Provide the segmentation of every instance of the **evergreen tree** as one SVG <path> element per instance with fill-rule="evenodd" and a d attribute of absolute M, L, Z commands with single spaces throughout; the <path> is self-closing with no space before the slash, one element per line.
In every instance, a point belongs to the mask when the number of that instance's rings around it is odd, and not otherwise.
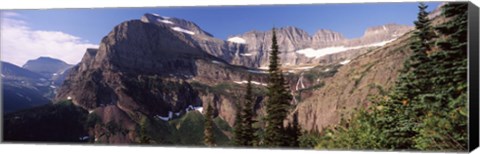
<path fill-rule="evenodd" d="M 240 104 L 237 105 L 237 110 L 236 114 L 234 127 L 233 132 L 234 130 L 233 139 L 233 144 L 237 146 L 241 146 L 243 145 L 244 141 L 242 133 L 243 132 L 242 128 L 243 128 L 241 116 L 242 109 L 242 105 Z"/>
<path fill-rule="evenodd" d="M 419 103 L 420 95 L 430 92 L 430 76 L 431 62 L 427 54 L 432 48 L 432 41 L 435 36 L 433 28 L 430 24 L 431 22 L 428 18 L 428 12 L 426 12 L 427 6 L 423 2 L 418 5 L 419 11 L 417 17 L 417 21 L 414 22 L 415 26 L 415 30 L 410 44 L 410 48 L 414 53 L 405 61 L 402 73 L 397 81 L 393 91 L 389 96 L 390 99 L 379 104 L 386 107 L 386 108 L 380 112 L 389 118 L 380 118 L 378 121 L 381 130 L 386 138 L 384 143 L 386 147 L 397 149 L 412 149 L 414 145 L 413 137 L 417 135 L 417 124 L 425 112 L 425 104 Z"/>
<path fill-rule="evenodd" d="M 256 130 L 253 125 L 256 122 L 253 118 L 255 113 L 254 112 L 254 106 L 255 98 L 253 95 L 252 89 L 251 76 L 249 76 L 248 79 L 247 87 L 246 92 L 244 105 L 242 108 L 241 119 L 243 128 L 242 129 L 242 137 L 244 141 L 243 146 L 253 146 L 256 140 L 256 135 L 255 137 Z"/>
<path fill-rule="evenodd" d="M 146 118 L 143 118 L 140 124 L 140 139 L 139 143 L 142 144 L 149 144 L 151 139 L 148 135 L 147 130 L 147 126 L 148 122 Z"/>
<path fill-rule="evenodd" d="M 269 69 L 269 77 L 268 90 L 267 97 L 268 95 L 268 100 L 266 104 L 266 110 L 267 114 L 265 119 L 266 121 L 266 128 L 264 140 L 264 145 L 270 147 L 274 147 L 285 146 L 284 142 L 285 136 L 285 130 L 283 124 L 283 122 L 287 115 L 290 108 L 290 104 L 292 97 L 288 91 L 288 87 L 282 73 L 280 69 L 279 57 L 278 56 L 280 52 L 277 42 L 275 30 L 274 28 L 272 31 L 272 43 L 269 60 L 270 60 Z"/>
<path fill-rule="evenodd" d="M 292 123 L 287 126 L 286 131 L 286 137 L 284 140 L 284 145 L 290 147 L 300 147 L 300 138 L 302 135 L 302 133 L 298 123 L 298 113 L 294 113 L 293 115 L 293 119 Z"/>
<path fill-rule="evenodd" d="M 243 103 L 243 107 L 240 103 L 238 106 L 238 110 L 236 116 L 234 130 L 234 138 L 233 140 L 235 145 L 242 146 L 254 146 L 254 145 L 257 141 L 255 133 L 258 131 L 254 128 L 254 126 L 255 120 L 253 119 L 254 115 L 254 99 L 252 89 L 251 76 L 248 77 L 248 82 L 247 84 L 245 97 Z"/>
<path fill-rule="evenodd" d="M 204 141 L 205 145 L 209 146 L 210 147 L 215 146 L 215 143 L 213 131 L 213 108 L 209 105 L 208 104 L 207 107 L 205 115 L 204 132 Z"/>
<path fill-rule="evenodd" d="M 465 150 L 468 148 L 467 109 L 467 32 L 468 20 L 467 15 L 468 7 L 468 3 L 448 3 L 443 8 L 443 16 L 449 20 L 443 23 L 435 28 L 442 37 L 437 41 L 437 45 L 440 51 L 433 53 L 430 57 L 433 65 L 430 74 L 431 87 L 435 92 L 421 96 L 421 104 L 428 104 L 426 114 L 423 118 L 419 128 L 419 134 L 415 139 L 417 148 L 421 149 L 436 150 Z"/>

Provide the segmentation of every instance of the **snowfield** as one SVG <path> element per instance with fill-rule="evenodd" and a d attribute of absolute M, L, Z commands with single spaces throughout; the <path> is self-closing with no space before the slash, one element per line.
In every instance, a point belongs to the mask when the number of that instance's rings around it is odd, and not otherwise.
<path fill-rule="evenodd" d="M 246 70 L 249 72 L 253 73 L 264 74 L 269 73 L 261 70 Z"/>
<path fill-rule="evenodd" d="M 270 69 L 269 68 L 268 66 L 261 66 L 263 67 L 259 67 L 259 69 L 266 70 Z"/>
<path fill-rule="evenodd" d="M 267 84 L 254 81 L 251 81 L 252 84 L 260 85 L 265 86 L 267 86 Z M 249 82 L 245 80 L 243 81 L 234 81 L 234 83 L 241 84 L 246 84 Z"/>
<path fill-rule="evenodd" d="M 222 64 L 224 63 L 214 60 L 212 60 L 212 63 L 217 64 Z"/>
<path fill-rule="evenodd" d="M 203 113 L 203 107 L 199 106 L 200 107 L 194 107 L 194 110 L 196 110 L 200 112 L 201 113 Z"/>
<path fill-rule="evenodd" d="M 241 44 L 245 44 L 246 42 L 247 41 L 242 38 L 238 37 L 231 37 L 233 38 L 229 38 L 227 41 L 236 43 Z"/>
<path fill-rule="evenodd" d="M 195 35 L 195 33 L 191 31 L 178 27 L 172 27 L 173 30 L 176 31 L 185 33 L 191 35 Z"/>
<path fill-rule="evenodd" d="M 350 63 L 349 62 L 351 61 L 349 60 L 345 60 L 341 62 L 339 63 L 343 65 Z"/>
<path fill-rule="evenodd" d="M 308 48 L 295 51 L 298 53 L 303 54 L 307 57 L 312 58 L 317 58 L 322 57 L 326 55 L 342 52 L 350 50 L 363 48 L 368 47 L 375 47 L 382 46 L 395 40 L 396 39 L 394 39 L 386 41 L 380 42 L 379 42 L 366 45 L 349 47 L 341 46 L 336 46 L 323 48 L 317 49 Z"/>
<path fill-rule="evenodd" d="M 306 70 L 314 68 L 316 66 L 305 66 L 303 67 L 299 67 L 293 69 L 302 70 Z"/>
<path fill-rule="evenodd" d="M 164 121 L 168 121 L 170 119 L 168 117 L 164 117 L 157 115 L 154 117 Z"/>
<path fill-rule="evenodd" d="M 253 54 L 249 53 L 242 53 L 239 55 L 244 56 L 253 56 Z"/>
<path fill-rule="evenodd" d="M 174 24 L 172 21 L 163 19 L 157 19 L 158 22 L 160 22 L 168 24 Z"/>

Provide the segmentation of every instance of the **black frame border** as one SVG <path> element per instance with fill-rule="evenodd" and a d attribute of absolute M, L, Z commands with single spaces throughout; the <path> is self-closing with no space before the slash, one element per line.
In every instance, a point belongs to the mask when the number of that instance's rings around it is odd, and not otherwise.
<path fill-rule="evenodd" d="M 468 80 L 469 88 L 469 123 L 468 127 L 469 131 L 469 150 L 470 152 L 476 149 L 479 145 L 479 84 L 479 25 L 479 9 L 476 5 L 469 1 L 468 10 L 468 48 L 469 54 L 468 58 L 469 62 L 468 64 L 469 74 L 469 82 Z"/>

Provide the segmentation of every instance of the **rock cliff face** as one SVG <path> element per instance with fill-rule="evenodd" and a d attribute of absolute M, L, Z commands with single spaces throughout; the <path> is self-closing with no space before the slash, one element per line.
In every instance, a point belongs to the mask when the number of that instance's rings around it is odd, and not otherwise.
<path fill-rule="evenodd" d="M 312 44 L 323 44 L 327 45 L 329 43 L 337 42 L 346 40 L 342 34 L 337 32 L 332 31 L 324 29 L 319 29 L 312 37 Z"/>
<path fill-rule="evenodd" d="M 342 34 L 329 30 L 321 29 L 311 36 L 306 32 L 301 29 L 291 26 L 278 28 L 277 33 L 278 43 L 281 44 L 280 49 L 282 52 L 280 56 L 283 64 L 288 65 L 319 64 L 326 64 L 352 58 L 358 56 L 356 51 L 365 50 L 369 47 L 381 46 L 382 43 L 387 42 L 399 37 L 405 33 L 411 30 L 411 26 L 392 24 L 388 24 L 367 29 L 363 37 L 352 39 L 345 39 Z M 226 40 L 217 39 L 207 32 L 203 31 L 199 26 L 192 22 L 181 19 L 170 17 L 165 17 L 153 14 L 146 14 L 142 17 L 141 21 L 169 28 L 175 31 L 190 35 L 193 44 L 209 54 L 222 59 L 228 63 L 235 65 L 260 68 L 265 68 L 268 64 L 268 52 L 271 46 L 271 31 L 252 31 L 237 35 L 233 35 Z"/>
<path fill-rule="evenodd" d="M 388 24 L 367 29 L 362 37 L 353 39 L 346 39 L 340 33 L 328 30 L 321 29 L 312 36 L 300 29 L 293 27 L 278 28 L 277 31 L 278 43 L 281 44 L 280 49 L 282 52 L 280 56 L 283 64 L 288 65 L 317 64 L 328 64 L 334 62 L 338 62 L 345 59 L 349 59 L 358 56 L 358 50 L 365 50 L 370 47 L 377 47 L 383 45 L 383 44 L 399 37 L 412 29 L 410 26 L 399 25 L 395 24 Z M 253 67 L 266 67 L 268 64 L 268 51 L 271 45 L 271 31 L 264 32 L 252 31 L 244 34 L 232 36 L 229 40 L 233 42 L 242 43 L 245 47 L 245 51 L 236 59 L 231 63 Z M 248 62 L 243 61 L 248 58 Z"/>
<path fill-rule="evenodd" d="M 251 74 L 256 82 L 264 82 L 266 77 L 264 73 L 259 70 L 249 69 L 245 67 L 234 66 L 221 59 L 211 55 L 203 50 L 202 46 L 195 41 L 196 34 L 208 36 L 208 33 L 197 30 L 184 31 L 172 28 L 169 23 L 157 23 L 147 22 L 143 19 L 127 21 L 115 27 L 107 36 L 102 39 L 99 49 L 88 49 L 80 63 L 74 67 L 56 96 L 56 100 L 66 100 L 71 99 L 73 103 L 86 109 L 93 113 L 102 117 L 111 116 L 106 110 L 120 116 L 102 120 L 105 125 L 112 121 L 128 131 L 122 136 L 118 136 L 113 139 L 99 139 L 103 142 L 113 143 L 120 142 L 134 142 L 137 136 L 131 123 L 139 123 L 142 116 L 146 116 L 163 120 L 168 120 L 183 114 L 190 109 L 205 106 L 209 103 L 215 107 L 215 113 L 232 125 L 234 121 L 234 116 L 232 112 L 236 111 L 237 100 L 233 97 L 221 95 L 221 91 L 215 92 L 209 91 L 199 92 L 197 83 L 202 83 L 207 89 L 224 82 L 230 84 L 240 85 Z M 183 28 L 193 28 L 194 24 L 185 23 Z M 100 129 L 96 129 L 94 136 L 101 134 Z M 174 22 L 178 20 L 169 19 Z"/>
<path fill-rule="evenodd" d="M 303 129 L 310 131 L 319 131 L 328 126 L 337 124 L 343 114 L 347 119 L 349 114 L 356 108 L 364 108 L 368 106 L 370 102 L 368 99 L 370 95 L 375 95 L 385 93 L 394 83 L 398 75 L 399 71 L 403 66 L 403 62 L 408 58 L 411 53 L 408 44 L 408 40 L 411 34 L 407 34 L 392 42 L 380 48 L 368 52 L 352 60 L 343 66 L 339 68 L 337 73 L 332 77 L 324 80 L 325 85 L 320 89 L 312 92 L 314 93 L 297 106 L 296 111 L 298 113 L 299 123 Z M 375 28 L 369 31 L 375 33 Z M 381 26 L 379 30 L 383 28 Z"/>

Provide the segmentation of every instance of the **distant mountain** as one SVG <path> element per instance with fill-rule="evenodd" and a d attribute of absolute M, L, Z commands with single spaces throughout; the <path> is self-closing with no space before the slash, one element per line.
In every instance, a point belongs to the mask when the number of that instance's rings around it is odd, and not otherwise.
<path fill-rule="evenodd" d="M 56 59 L 48 57 L 39 57 L 39 58 L 32 60 L 28 60 L 22 67 L 33 72 L 39 73 L 40 74 L 49 79 L 53 79 L 64 74 L 65 71 L 70 68 L 74 66 L 69 64 L 65 62 L 58 59 Z"/>
<path fill-rule="evenodd" d="M 37 81 L 46 80 L 46 78 L 39 74 L 26 69 L 22 68 L 10 63 L 6 62 L 1 62 L 2 66 L 2 77 L 4 80 L 7 79 L 9 80 L 22 79 L 33 81 Z"/>
<path fill-rule="evenodd" d="M 2 80 L 3 108 L 5 113 L 26 109 L 45 104 L 49 103 L 50 101 L 47 97 L 54 95 L 51 89 L 49 81 L 41 75 L 19 67 L 15 65 L 5 62 L 1 62 L 2 70 Z"/>
<path fill-rule="evenodd" d="M 353 39 L 347 39 L 340 33 L 329 30 L 321 29 L 316 32 L 313 36 L 308 35 L 305 31 L 295 27 L 282 27 L 277 29 L 276 32 L 279 44 L 281 44 L 280 48 L 281 54 L 281 62 L 285 65 L 289 65 L 320 64 L 324 65 L 326 64 L 337 63 L 346 59 L 351 59 L 366 52 L 370 48 L 376 48 L 394 40 L 412 29 L 412 27 L 403 25 L 393 24 L 387 24 L 368 28 L 362 37 Z M 238 59 L 231 63 L 254 67 L 259 67 L 266 68 L 268 64 L 268 53 L 271 43 L 272 31 L 251 31 L 246 33 L 232 36 L 227 40 L 244 45 L 244 50 Z"/>
<path fill-rule="evenodd" d="M 363 37 L 352 39 L 345 39 L 341 33 L 323 29 L 318 30 L 315 34 L 311 36 L 303 30 L 292 26 L 277 28 L 278 43 L 281 44 L 280 49 L 282 52 L 280 56 L 283 64 L 293 66 L 297 65 L 314 64 L 312 65 L 337 63 L 346 59 L 351 59 L 361 54 L 365 53 L 368 49 L 378 47 L 399 37 L 412 29 L 412 27 L 403 25 L 393 24 L 388 24 L 368 28 Z M 250 67 L 265 68 L 268 63 L 268 51 L 271 45 L 271 31 L 250 31 L 243 34 L 235 35 L 230 36 L 227 40 L 221 40 L 206 32 L 193 22 L 171 17 L 166 17 L 154 14 L 145 14 L 141 19 L 142 22 L 149 23 L 168 28 L 174 31 L 188 35 L 188 39 L 192 40 L 192 44 L 198 47 L 204 51 L 214 56 L 222 59 L 231 64 Z"/>
<path fill-rule="evenodd" d="M 231 36 L 226 40 L 217 39 L 194 23 L 186 20 L 146 13 L 140 20 L 131 20 L 123 22 L 113 28 L 102 40 L 98 49 L 87 49 L 80 63 L 69 69 L 64 63 L 44 57 L 27 62 L 24 67 L 52 78 L 45 79 L 52 85 L 54 73 L 65 72 L 65 78 L 60 87 L 56 88 L 55 102 L 71 101 L 75 105 L 87 110 L 90 117 L 100 117 L 90 126 L 89 134 L 95 142 L 106 143 L 136 143 L 143 142 L 141 132 L 146 133 L 155 138 L 155 143 L 166 143 L 199 144 L 201 131 L 190 131 L 189 127 L 201 128 L 201 111 L 208 105 L 214 107 L 214 116 L 225 125 L 233 126 L 240 101 L 244 95 L 246 79 L 251 75 L 254 86 L 254 93 L 256 97 L 255 108 L 258 117 L 264 116 L 263 103 L 267 92 L 268 73 L 261 69 L 268 64 L 268 53 L 271 43 L 272 31 L 251 31 L 243 34 Z M 276 30 L 281 52 L 282 69 L 285 73 L 285 78 L 289 81 L 292 92 L 295 96 L 292 104 L 298 105 L 300 124 L 308 130 L 312 130 L 329 123 L 316 119 L 318 106 L 312 98 L 328 95 L 332 95 L 332 100 L 327 108 L 331 109 L 336 107 L 334 96 L 348 96 L 346 92 L 331 88 L 333 79 L 346 79 L 337 82 L 350 84 L 344 89 L 351 89 L 354 96 L 365 94 L 369 86 L 361 85 L 362 91 L 354 91 L 351 84 L 361 84 L 362 73 L 352 76 L 348 73 L 363 68 L 376 69 L 370 66 L 375 66 L 381 70 L 387 69 L 392 72 L 373 73 L 367 72 L 366 77 L 374 76 L 389 77 L 387 84 L 391 82 L 405 55 L 401 53 L 395 53 L 391 57 L 384 55 L 391 52 L 390 48 L 403 43 L 411 27 L 393 24 L 389 24 L 368 28 L 363 36 L 355 39 L 344 38 L 342 34 L 329 30 L 321 29 L 311 36 L 301 29 L 294 27 L 283 27 Z M 228 142 L 229 130 L 220 128 L 223 135 L 222 142 Z M 192 140 L 177 139 L 171 136 L 185 136 L 186 133 L 191 133 Z M 46 67 L 52 65 L 53 69 L 37 68 L 37 64 Z M 191 110 L 198 110 L 200 113 L 191 114 Z M 313 122 L 304 122 L 313 117 Z M 171 137 L 175 140 L 168 140 L 163 137 Z M 329 88 L 325 93 L 317 92 Z M 332 122 L 336 119 L 326 119 Z"/>

